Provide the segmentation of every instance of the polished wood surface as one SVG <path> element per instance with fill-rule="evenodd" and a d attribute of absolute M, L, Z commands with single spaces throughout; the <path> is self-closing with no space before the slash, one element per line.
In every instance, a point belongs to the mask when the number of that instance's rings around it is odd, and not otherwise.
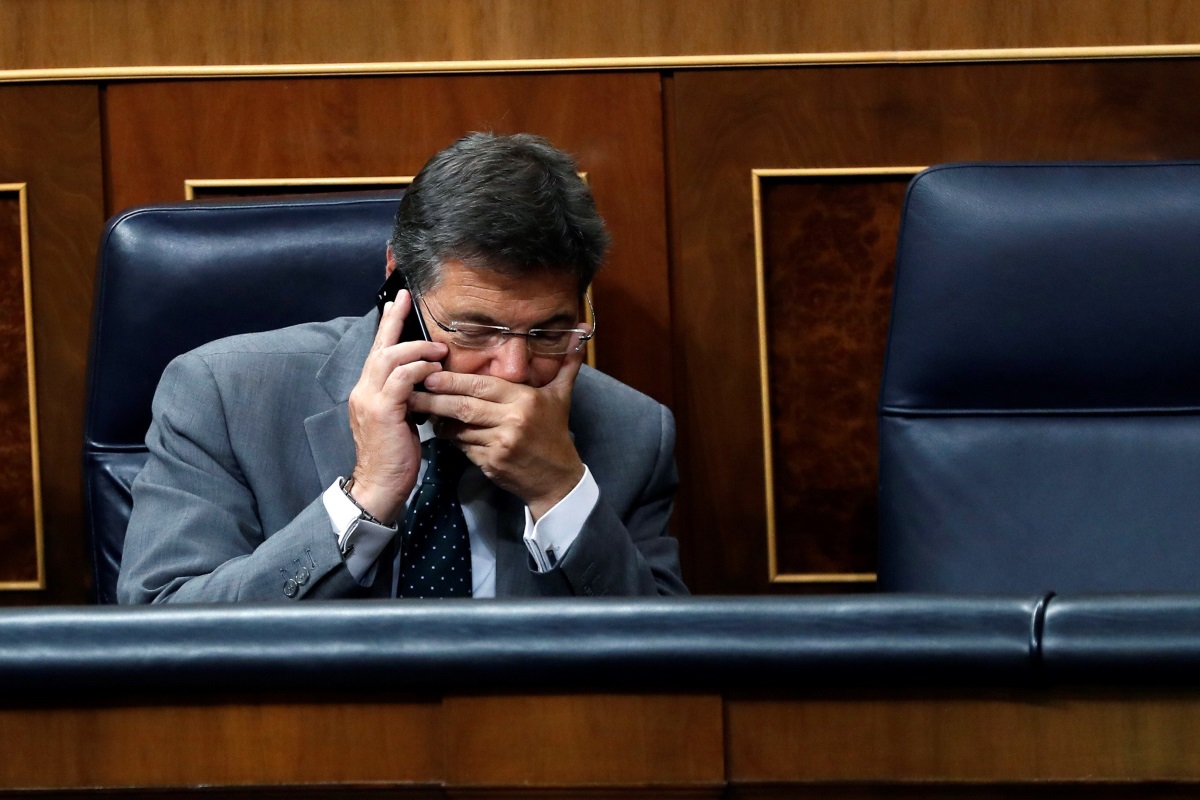
<path fill-rule="evenodd" d="M 1024 689 L 831 691 L 753 697 L 706 695 L 575 695 L 475 696 L 359 702 L 309 700 L 241 702 L 215 700 L 0 709 L 0 795 L 21 797 L 37 789 L 51 797 L 135 789 L 149 797 L 177 796 L 190 786 L 202 795 L 241 797 L 256 786 L 273 798 L 286 788 L 297 796 L 471 797 L 476 798 L 738 797 L 935 797 L 939 798 L 1196 796 L 1200 789 L 1200 752 L 1193 743 L 1200 716 L 1200 698 L 1194 690 L 1121 689 L 1061 690 Z"/>
<path fill-rule="evenodd" d="M 1083 47 L 1197 43 L 1200 39 L 1200 9 L 1185 0 L 834 0 L 596 0 L 360 0 L 350 5 L 333 0 L 292 0 L 284 10 L 270 0 L 112 0 L 103 4 L 84 0 L 8 0 L 0 6 L 0 74 L 12 70 L 176 66 L 392 63 L 411 69 L 436 69 L 439 62 L 508 62 L 533 59 L 688 58 L 711 65 L 724 56 L 764 54 L 863 53 L 886 57 L 893 51 L 1049 47 Z"/>
<path fill-rule="evenodd" d="M 1058 0 L 1051 2 L 1031 0 L 911 0 L 894 4 L 894 30 L 897 50 L 923 50 L 1064 47 L 1075 47 L 1104 44 L 1181 44 L 1200 41 L 1200 8 L 1188 0 Z"/>
<path fill-rule="evenodd" d="M 8 189 L 0 183 L 0 352 L 5 356 L 0 362 L 0 485 L 6 513 L 0 517 L 0 551 L 6 554 L 0 561 L 0 588 L 35 585 L 40 582 L 39 546 L 35 502 L 34 470 L 28 385 L 29 358 L 26 350 L 25 275 L 24 216 L 22 212 L 22 192 L 19 187 Z"/>
<path fill-rule="evenodd" d="M 882 168 L 977 159 L 1147 159 L 1200 157 L 1200 108 L 1181 87 L 1200 85 L 1200 60 L 1127 62 L 1037 63 L 679 72 L 673 78 L 672 220 L 673 224 L 672 307 L 676 356 L 676 409 L 687 452 L 680 465 L 682 477 L 678 524 L 692 553 L 686 577 L 694 591 L 745 593 L 795 589 L 768 583 L 766 506 L 758 339 L 751 170 L 758 168 Z M 801 521 L 778 517 L 778 541 L 791 569 L 859 569 L 874 560 L 870 553 L 805 555 L 805 544 L 787 540 L 807 534 Z M 820 322 L 831 338 L 865 353 L 877 347 L 881 318 L 865 324 L 852 304 Z M 805 460 L 813 474 L 839 469 L 847 454 L 814 433 L 774 458 Z M 791 358 L 798 365 L 834 357 L 815 337 L 793 353 L 774 353 L 776 364 Z M 853 425 L 864 431 L 874 425 L 874 410 L 862 407 Z M 854 390 L 851 386 L 818 386 L 829 398 Z M 886 259 L 890 248 L 881 243 L 870 258 Z M 859 274 L 879 275 L 883 265 L 875 262 Z M 872 370 L 864 364 L 862 372 L 845 380 L 858 381 Z"/>
<path fill-rule="evenodd" d="M 721 698 L 711 695 L 647 696 L 619 694 L 596 699 L 569 695 L 455 697 L 444 700 L 446 752 L 456 755 L 446 763 L 447 781 L 457 786 L 517 786 L 538 787 L 619 784 L 627 786 L 721 786 L 724 778 Z"/>
<path fill-rule="evenodd" d="M 0 710 L 0 786 L 32 788 L 168 786 L 389 781 L 431 783 L 441 778 L 444 754 L 439 746 L 440 720 L 437 703 L 374 703 L 162 705 L 82 708 L 68 712 L 52 709 Z"/>
<path fill-rule="evenodd" d="M 1200 723 L 1200 698 L 1195 693 L 1130 689 L 1064 692 L 978 691 L 971 693 L 881 694 L 875 697 L 831 697 L 782 700 L 777 698 L 728 700 L 727 704 L 728 780 L 738 784 L 857 781 L 886 783 L 915 781 L 991 783 L 1058 781 L 1062 782 L 1167 781 L 1195 782 L 1200 779 L 1200 750 L 1194 746 L 1196 725 Z"/>
<path fill-rule="evenodd" d="M 414 175 L 429 156 L 471 130 L 539 133 L 577 157 L 613 235 L 613 249 L 592 293 L 597 314 L 596 366 L 661 401 L 670 403 L 672 391 L 661 96 L 657 74 L 613 74 L 278 80 L 125 84 L 108 87 L 107 100 L 110 152 L 110 212 L 137 204 L 183 200 L 185 179 L 330 178 Z M 385 256 L 380 242 L 381 278 Z"/>
<path fill-rule="evenodd" d="M 910 174 L 896 175 L 761 177 L 767 368 L 771 422 L 774 519 L 776 526 L 777 574 L 811 578 L 872 574 L 877 522 L 878 442 L 875 417 L 892 292 L 893 266 L 902 201 Z"/>
<path fill-rule="evenodd" d="M 718 796 L 724 780 L 721 700 L 717 696 L 555 695 L 547 696 L 486 696 L 388 702 L 264 702 L 0 709 L 0 788 L 48 789 L 345 783 L 457 787 L 466 790 L 562 788 L 569 787 L 687 790 L 694 796 Z"/>
<path fill-rule="evenodd" d="M 80 472 L 84 391 L 96 244 L 103 226 L 101 142 L 98 88 L 86 85 L 0 86 L 0 183 L 26 183 L 28 207 L 31 273 L 45 541 L 46 590 L 0 592 L 1 604 L 84 602 L 89 572 L 84 552 Z M 15 377 L 5 384 L 0 405 L 27 405 L 27 390 L 23 384 L 25 360 L 23 331 L 4 346 L 2 371 Z M 14 474 L 10 477 L 21 485 L 7 484 L 5 491 L 29 492 L 29 479 Z M 8 283 L 5 303 L 20 303 L 19 283 Z M 24 432 L 7 426 L 4 438 L 28 435 L 27 414 Z M 33 532 L 26 518 L 22 541 L 31 541 Z M 6 325 L 12 322 L 10 311 L 3 312 Z M 8 463 L 6 469 L 21 469 L 19 464 Z M 2 561 L 9 565 L 9 549 Z"/>

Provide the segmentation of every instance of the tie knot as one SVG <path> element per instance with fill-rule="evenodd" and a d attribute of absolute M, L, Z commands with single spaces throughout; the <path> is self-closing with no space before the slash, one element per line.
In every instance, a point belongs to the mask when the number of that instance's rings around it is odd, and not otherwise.
<path fill-rule="evenodd" d="M 454 445 L 444 440 L 434 438 L 427 441 L 422 445 L 423 455 L 427 462 L 426 474 L 423 482 L 431 482 L 451 484 L 456 483 L 461 477 L 468 463 L 466 456 Z"/>

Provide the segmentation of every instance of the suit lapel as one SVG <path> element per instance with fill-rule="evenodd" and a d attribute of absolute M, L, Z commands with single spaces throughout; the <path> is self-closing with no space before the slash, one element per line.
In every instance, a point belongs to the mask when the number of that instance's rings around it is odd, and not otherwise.
<path fill-rule="evenodd" d="M 337 477 L 350 475 L 356 461 L 356 452 L 349 424 L 347 405 L 350 392 L 356 383 L 373 342 L 379 312 L 373 311 L 352 324 L 317 373 L 317 379 L 330 395 L 330 406 L 306 419 L 304 424 L 316 468 L 322 486 L 329 486 Z"/>

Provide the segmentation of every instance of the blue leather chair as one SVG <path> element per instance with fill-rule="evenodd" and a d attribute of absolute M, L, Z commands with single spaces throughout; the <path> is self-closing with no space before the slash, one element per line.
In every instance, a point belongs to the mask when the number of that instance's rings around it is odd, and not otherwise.
<path fill-rule="evenodd" d="M 131 504 L 129 486 L 147 458 L 143 440 L 150 421 L 151 398 L 165 365 L 175 356 L 218 337 L 367 312 L 384 274 L 386 247 L 400 193 L 367 197 L 311 198 L 144 207 L 128 210 L 110 220 L 100 242 L 85 428 L 84 479 L 96 598 L 102 603 L 115 603 L 115 586 Z"/>
<path fill-rule="evenodd" d="M 880 403 L 880 585 L 887 590 L 950 592 L 1093 592 L 1200 590 L 1200 163 L 1065 163 L 1061 164 L 958 164 L 931 168 L 912 180 L 905 203 L 897 257 L 894 305 Z"/>

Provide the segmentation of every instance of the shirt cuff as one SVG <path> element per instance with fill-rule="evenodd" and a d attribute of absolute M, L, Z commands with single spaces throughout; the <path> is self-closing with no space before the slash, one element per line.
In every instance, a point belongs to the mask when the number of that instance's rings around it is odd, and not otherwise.
<path fill-rule="evenodd" d="M 535 523 L 529 510 L 525 507 L 525 519 L 524 542 L 534 561 L 538 572 L 550 572 L 564 558 L 568 550 L 579 534 L 599 499 L 599 488 L 587 465 L 579 482 L 570 492 Z"/>
<path fill-rule="evenodd" d="M 342 490 L 340 477 L 322 495 L 322 501 L 329 517 L 334 534 L 338 537 L 339 548 L 342 552 L 344 561 L 351 574 L 360 585 L 369 585 L 374 577 L 376 561 L 398 529 L 384 526 L 362 518 L 362 511 Z"/>

